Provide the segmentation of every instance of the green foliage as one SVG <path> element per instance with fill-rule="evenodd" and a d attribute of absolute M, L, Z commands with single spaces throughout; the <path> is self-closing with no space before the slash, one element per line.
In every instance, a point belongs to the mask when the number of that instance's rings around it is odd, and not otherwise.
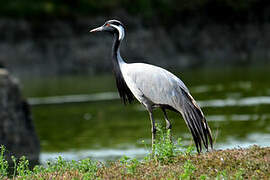
<path fill-rule="evenodd" d="M 69 163 L 67 161 L 63 160 L 64 159 L 60 156 L 59 156 L 54 164 L 54 162 L 53 162 L 48 161 L 47 163 L 47 167 L 48 167 L 46 171 L 49 172 L 60 172 L 62 173 L 68 169 L 69 169 Z"/>
<path fill-rule="evenodd" d="M 15 156 L 11 156 L 11 160 L 12 159 L 14 165 L 13 170 L 13 177 L 17 176 L 16 175 L 17 165 L 16 157 Z"/>
<path fill-rule="evenodd" d="M 189 156 L 192 155 L 193 152 L 194 154 L 195 150 L 195 146 L 193 145 L 191 145 L 187 147 L 185 151 L 185 154 Z"/>
<path fill-rule="evenodd" d="M 87 179 L 91 179 L 95 177 L 95 175 L 98 170 L 98 163 L 94 161 L 93 161 L 89 158 L 81 160 L 79 163 L 76 163 L 76 161 L 73 161 L 73 166 L 74 168 L 79 170 L 79 172 L 84 174 L 83 177 Z"/>
<path fill-rule="evenodd" d="M 65 161 L 60 155 L 55 162 L 51 162 L 49 161 L 47 162 L 47 166 L 45 167 L 41 165 L 37 165 L 32 169 L 34 170 L 30 170 L 29 165 L 29 161 L 25 158 L 27 157 L 23 156 L 18 160 L 15 156 L 11 156 L 11 157 L 13 164 L 13 172 L 10 176 L 14 179 L 51 179 L 51 174 L 55 173 L 60 175 L 64 175 L 68 172 L 78 172 L 79 179 L 94 179 L 99 167 L 98 166 L 98 162 L 90 160 L 89 158 L 78 161 Z M 9 175 L 9 167 L 8 163 L 5 159 L 4 152 L 5 154 L 5 147 L 1 145 L 0 164 L 0 178 L 2 179 L 6 179 Z M 135 161 L 131 162 L 135 163 Z"/>
<path fill-rule="evenodd" d="M 62 157 L 58 157 L 55 162 L 48 162 L 46 166 L 35 166 L 33 170 L 29 170 L 29 162 L 25 157 L 21 157 L 18 161 L 13 155 L 12 160 L 14 164 L 14 170 L 12 179 L 36 179 L 40 180 L 51 179 L 132 179 L 179 179 L 183 180 L 198 179 L 204 180 L 209 179 L 223 180 L 230 179 L 242 180 L 243 179 L 265 179 L 269 178 L 270 170 L 269 159 L 270 151 L 270 147 L 261 148 L 257 146 L 254 146 L 248 149 L 239 149 L 218 151 L 214 151 L 209 153 L 193 154 L 191 148 L 182 152 L 183 153 L 177 152 L 174 157 L 173 154 L 175 146 L 169 145 L 166 139 L 170 138 L 167 131 L 158 143 L 164 142 L 166 145 L 162 146 L 167 148 L 168 153 L 163 152 L 159 154 L 161 158 L 150 158 L 146 161 L 141 161 L 124 156 L 118 161 L 107 166 L 101 164 L 88 158 L 80 161 L 65 161 Z M 8 164 L 4 157 L 5 149 L 2 145 L 1 149 L 0 164 L 1 179 L 8 179 Z"/>
<path fill-rule="evenodd" d="M 5 154 L 5 148 L 2 144 L 0 148 L 1 149 L 0 160 L 0 178 L 6 177 L 8 174 L 8 163 L 5 159 L 4 152 Z"/>
<path fill-rule="evenodd" d="M 45 170 L 46 168 L 44 166 L 36 165 L 33 169 L 33 174 L 40 174 L 46 171 Z"/>
<path fill-rule="evenodd" d="M 192 178 L 192 175 L 195 169 L 195 167 L 191 162 L 190 160 L 187 160 L 184 165 L 184 173 L 180 175 L 179 179 L 184 180 L 188 180 Z"/>
<path fill-rule="evenodd" d="M 32 171 L 30 171 L 29 166 L 29 162 L 26 158 L 25 156 L 22 156 L 19 161 L 16 167 L 17 173 L 18 176 L 21 177 L 25 178 L 31 175 L 32 173 Z"/>
<path fill-rule="evenodd" d="M 235 179 L 238 180 L 243 180 L 244 178 L 243 179 L 244 171 L 246 171 L 242 168 L 241 168 L 236 172 L 235 176 Z"/>
<path fill-rule="evenodd" d="M 163 162 L 172 162 L 174 157 L 184 154 L 189 155 L 195 150 L 194 146 L 190 146 L 185 149 L 181 141 L 181 138 L 178 139 L 176 143 L 173 143 L 170 130 L 165 130 L 161 125 L 157 124 L 156 123 L 157 133 L 157 137 L 156 142 L 154 146 L 154 152 L 151 153 L 153 153 L 152 156 L 154 156 L 156 160 Z"/>
<path fill-rule="evenodd" d="M 56 172 L 62 174 L 63 174 L 68 171 L 77 171 L 82 174 L 83 178 L 89 179 L 87 178 L 90 178 L 91 179 L 95 177 L 95 173 L 97 172 L 98 168 L 98 163 L 95 161 L 93 161 L 89 158 L 78 161 L 68 161 L 64 160 L 61 156 L 59 156 L 56 162 L 47 162 L 47 167 L 45 168 L 42 166 L 35 166 L 33 170 L 35 174 L 42 173 L 52 173 Z"/>
<path fill-rule="evenodd" d="M 136 158 L 132 159 L 126 156 L 122 156 L 120 160 L 120 164 L 124 166 L 124 169 L 122 171 L 123 174 L 135 174 L 136 172 L 136 170 L 140 163 Z"/>
<path fill-rule="evenodd" d="M 207 175 L 201 175 L 200 178 L 200 180 L 206 180 L 208 178 Z"/>
<path fill-rule="evenodd" d="M 13 179 L 16 177 L 21 177 L 19 178 L 25 179 L 30 176 L 31 176 L 33 172 L 30 170 L 29 165 L 29 160 L 27 160 L 25 156 L 22 156 L 17 162 L 17 158 L 15 156 L 11 156 L 11 157 L 13 164 L 13 176 L 12 174 Z"/>
<path fill-rule="evenodd" d="M 159 124 L 156 125 L 157 131 L 157 137 L 158 137 L 154 146 L 154 152 L 152 152 L 157 160 L 162 161 L 169 161 L 179 153 L 180 153 L 179 149 L 178 151 L 176 146 L 171 140 L 171 134 L 170 130 L 167 130 L 167 131 L 163 129 L 162 128 Z"/>
<path fill-rule="evenodd" d="M 218 174 L 216 178 L 216 180 L 225 180 L 229 179 L 228 176 L 227 171 L 225 170 L 218 172 Z"/>

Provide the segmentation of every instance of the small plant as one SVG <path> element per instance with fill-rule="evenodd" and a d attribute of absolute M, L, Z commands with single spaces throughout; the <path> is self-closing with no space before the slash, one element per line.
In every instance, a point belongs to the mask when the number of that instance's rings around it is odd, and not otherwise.
<path fill-rule="evenodd" d="M 45 172 L 45 167 L 40 165 L 36 165 L 33 169 L 33 174 L 41 174 Z"/>
<path fill-rule="evenodd" d="M 187 147 L 185 151 L 185 155 L 189 155 L 188 156 L 192 155 L 192 154 L 195 150 L 195 149 L 194 145 L 191 145 Z"/>
<path fill-rule="evenodd" d="M 200 178 L 200 180 L 206 180 L 208 178 L 207 175 L 201 175 Z"/>
<path fill-rule="evenodd" d="M 13 169 L 14 167 L 13 174 L 13 180 L 16 176 L 17 164 L 16 157 L 15 156 L 11 156 L 11 157 L 12 160 L 14 165 Z"/>
<path fill-rule="evenodd" d="M 236 172 L 235 177 L 235 179 L 238 180 L 243 180 L 244 178 L 243 179 L 244 170 L 245 169 L 241 168 Z"/>
<path fill-rule="evenodd" d="M 0 160 L 0 178 L 3 178 L 7 176 L 8 174 L 8 167 L 9 169 L 8 163 L 5 159 L 4 152 L 5 154 L 5 147 L 2 145 L 0 148 L 1 149 Z"/>
<path fill-rule="evenodd" d="M 29 166 L 29 162 L 26 158 L 25 156 L 22 156 L 19 161 L 16 169 L 17 171 L 18 176 L 23 177 L 25 177 L 31 175 L 32 172 L 30 171 Z"/>
<path fill-rule="evenodd" d="M 11 160 L 12 159 L 14 165 L 13 170 L 13 178 L 14 180 L 16 176 L 18 176 L 22 178 L 26 178 L 26 177 L 31 175 L 32 173 L 32 172 L 29 168 L 29 162 L 26 158 L 25 156 L 22 156 L 19 160 L 18 162 L 15 156 L 11 156 Z"/>
<path fill-rule="evenodd" d="M 49 166 L 49 170 L 50 169 L 53 171 L 58 172 L 62 172 L 68 169 L 68 162 L 64 160 L 60 155 L 57 159 L 56 163 L 50 163 L 51 166 Z"/>
<path fill-rule="evenodd" d="M 92 179 L 94 178 L 96 173 L 98 170 L 98 163 L 95 161 L 93 161 L 89 158 L 85 159 L 82 160 L 78 162 L 80 163 L 75 163 L 75 167 L 73 164 L 72 168 L 80 170 L 79 171 L 79 172 L 84 174 L 84 179 Z M 74 160 L 73 163 L 74 165 Z"/>
<path fill-rule="evenodd" d="M 184 165 L 184 173 L 180 175 L 179 179 L 183 180 L 182 179 L 186 180 L 187 179 L 191 179 L 192 177 L 193 171 L 195 170 L 195 166 L 192 164 L 190 160 L 187 160 Z"/>
<path fill-rule="evenodd" d="M 218 172 L 216 179 L 217 180 L 225 180 L 229 179 L 228 174 L 226 170 L 225 170 Z"/>
<path fill-rule="evenodd" d="M 137 173 L 136 172 L 136 170 L 140 163 L 136 158 L 132 159 L 126 156 L 122 156 L 120 160 L 121 165 L 122 165 L 126 168 L 124 168 L 122 173 L 133 174 Z"/>
<path fill-rule="evenodd" d="M 177 155 L 181 154 L 181 152 L 179 148 L 182 146 L 181 139 L 178 139 L 177 143 L 175 144 L 172 142 L 171 137 L 171 131 L 169 130 L 165 130 L 158 124 L 156 125 L 157 129 L 157 133 L 158 137 L 156 142 L 155 145 L 154 152 L 152 152 L 154 156 L 156 159 L 157 160 L 164 162 L 171 162 L 173 157 L 177 156 Z"/>
<path fill-rule="evenodd" d="M 135 174 L 138 166 L 139 166 L 139 162 L 135 157 L 133 160 L 132 158 L 127 166 L 127 173 L 130 174 Z"/>
<path fill-rule="evenodd" d="M 127 161 L 131 159 L 129 157 L 124 155 L 124 157 L 123 155 L 120 159 L 120 163 L 123 165 L 125 165 L 129 162 Z"/>

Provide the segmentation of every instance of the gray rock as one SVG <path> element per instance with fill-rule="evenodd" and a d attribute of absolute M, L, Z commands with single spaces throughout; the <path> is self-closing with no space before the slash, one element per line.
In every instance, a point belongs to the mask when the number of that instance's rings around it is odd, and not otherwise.
<path fill-rule="evenodd" d="M 20 90 L 18 84 L 15 79 L 13 79 L 5 69 L 1 68 L 0 71 L 0 144 L 5 146 L 7 150 L 7 156 L 10 162 L 10 156 L 13 155 L 18 158 L 22 156 L 26 156 L 28 160 L 34 164 L 38 162 L 39 159 L 40 147 L 39 141 L 34 128 L 32 120 L 30 107 L 26 101 L 22 98 Z"/>

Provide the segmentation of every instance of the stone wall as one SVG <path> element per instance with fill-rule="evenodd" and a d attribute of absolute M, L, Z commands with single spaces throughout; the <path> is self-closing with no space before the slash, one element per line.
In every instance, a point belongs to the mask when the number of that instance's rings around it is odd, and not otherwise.
<path fill-rule="evenodd" d="M 108 17 L 102 17 L 67 20 L 36 21 L 7 19 L 0 19 L 0 62 L 4 63 L 14 74 L 44 74 L 87 73 L 106 72 L 111 71 L 111 61 L 110 59 L 112 39 L 108 34 L 90 34 L 89 29 L 102 24 L 108 19 L 115 18 L 123 21 L 127 28 L 127 35 L 122 46 L 122 55 L 126 58 L 128 62 L 147 62 L 169 68 L 180 69 L 197 67 L 230 66 L 264 66 L 270 63 L 270 22 L 260 23 L 225 24 L 214 22 L 201 21 L 200 18 L 194 19 L 184 23 L 176 22 L 174 26 L 167 27 L 156 25 L 148 27 L 138 18 L 124 14 Z"/>

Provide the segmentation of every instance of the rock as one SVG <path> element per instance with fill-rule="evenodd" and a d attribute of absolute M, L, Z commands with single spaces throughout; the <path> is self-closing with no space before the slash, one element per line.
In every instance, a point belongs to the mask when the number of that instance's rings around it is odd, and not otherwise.
<path fill-rule="evenodd" d="M 0 144 L 5 146 L 7 150 L 7 159 L 10 161 L 11 154 L 18 158 L 22 156 L 26 156 L 30 163 L 36 164 L 39 160 L 40 146 L 38 138 L 34 128 L 32 119 L 31 114 L 30 106 L 28 105 L 27 101 L 22 98 L 20 90 L 18 84 L 15 79 L 10 76 L 7 70 L 0 68 Z"/>

